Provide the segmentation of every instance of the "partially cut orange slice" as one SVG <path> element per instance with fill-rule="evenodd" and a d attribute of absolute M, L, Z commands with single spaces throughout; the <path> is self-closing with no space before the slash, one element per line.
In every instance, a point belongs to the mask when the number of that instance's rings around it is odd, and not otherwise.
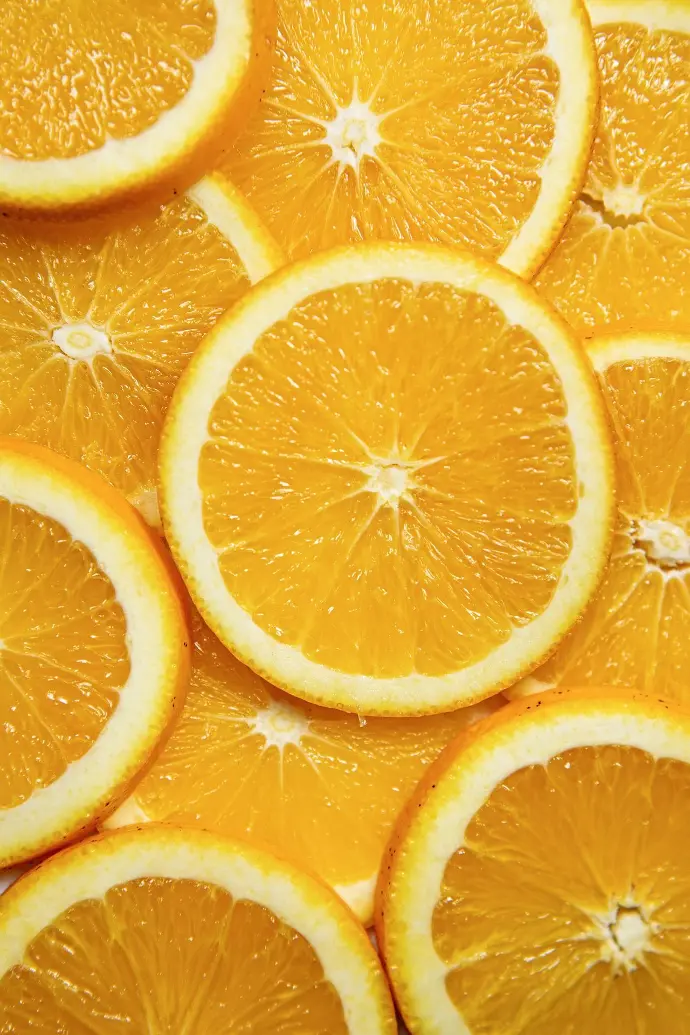
<path fill-rule="evenodd" d="M 194 624 L 193 672 L 184 710 L 162 752 L 122 806 L 106 823 L 111 827 L 145 820 L 199 826 L 223 834 L 257 840 L 319 875 L 339 893 L 366 925 L 372 921 L 374 889 L 385 847 L 397 817 L 426 768 L 455 735 L 505 702 L 501 698 L 451 713 L 420 718 L 363 718 L 306 704 L 275 689 L 235 659 L 197 617 Z"/>
<path fill-rule="evenodd" d="M 227 1032 L 273 1035 L 280 1031 L 312 1035 L 394 1035 L 396 1028 L 389 991 L 379 961 L 363 929 L 337 897 L 321 883 L 258 848 L 198 831 L 151 825 L 97 837 L 61 853 L 19 880 L 0 900 L 0 1029 L 6 1032 L 33 1032 L 42 1034 L 113 1031 L 113 1025 L 135 1033 L 172 1032 L 193 1035 Z"/>
<path fill-rule="evenodd" d="M 551 1035 L 555 1032 L 685 1035 L 690 981 L 687 952 L 690 876 L 685 833 L 690 822 L 690 714 L 656 699 L 620 690 L 593 689 L 568 692 L 557 690 L 501 710 L 466 733 L 432 767 L 398 827 L 380 882 L 378 932 L 398 1002 L 414 1035 Z"/>
<path fill-rule="evenodd" d="M 164 524 L 170 545 L 201 613 L 226 645 L 269 681 L 311 701 L 366 714 L 417 714 L 449 710 L 497 692 L 551 651 L 589 601 L 605 563 L 613 515 L 612 459 L 602 400 L 585 356 L 565 326 L 522 280 L 474 256 L 437 247 L 373 243 L 334 251 L 286 268 L 249 292 L 207 337 L 181 379 L 169 412 L 161 447 L 161 482 Z"/>
<path fill-rule="evenodd" d="M 601 115 L 585 186 L 565 231 L 537 278 L 536 284 L 578 331 L 588 335 L 601 332 L 669 329 L 690 331 L 690 293 L 686 273 L 690 256 L 690 218 L 688 202 L 690 175 L 690 140 L 687 130 L 690 108 L 690 10 L 684 0 L 592 0 L 588 4 L 594 25 L 602 85 Z"/>
<path fill-rule="evenodd" d="M 0 225 L 0 433 L 17 436 L 59 451 L 99 472 L 140 509 L 150 523 L 157 525 L 156 466 L 160 428 L 176 381 L 195 348 L 222 312 L 256 281 L 282 263 L 281 254 L 241 195 L 219 175 L 206 178 L 167 205 L 153 205 L 76 225 L 12 222 Z"/>
<path fill-rule="evenodd" d="M 180 595 L 155 539 L 132 508 L 100 478 L 68 460 L 22 442 L 0 439 L 0 758 L 0 868 L 47 851 L 93 825 L 124 795 L 168 726 L 186 691 L 189 661 L 189 639 Z"/>
<path fill-rule="evenodd" d="M 687 654 L 690 630 L 690 432 L 687 413 L 690 406 L 690 338 L 666 334 L 632 334 L 593 338 L 589 350 L 604 392 L 614 432 L 617 461 L 617 497 L 618 515 L 611 558 L 602 585 L 586 613 L 548 662 L 508 691 L 515 696 L 559 685 L 600 685 L 604 683 L 632 686 L 690 704 Z"/>
<path fill-rule="evenodd" d="M 106 0 L 88 5 L 79 0 L 48 0 L 28 4 L 23 0 L 4 0 L 0 32 L 0 206 L 32 213 L 89 209 L 194 180 L 202 171 L 193 172 L 217 153 L 221 138 L 234 135 L 246 115 L 248 101 L 259 93 L 264 74 L 268 3 L 255 4 L 250 0 Z"/>
<path fill-rule="evenodd" d="M 582 0 L 490 0 L 427 0 L 423 3 L 343 4 L 338 0 L 277 0 L 278 27 L 269 80 L 256 111 L 237 141 L 230 140 L 221 166 L 248 196 L 291 257 L 301 257 L 336 245 L 377 238 L 471 246 L 523 275 L 532 273 L 546 257 L 582 184 L 596 121 L 597 85 L 595 54 L 589 23 Z"/>

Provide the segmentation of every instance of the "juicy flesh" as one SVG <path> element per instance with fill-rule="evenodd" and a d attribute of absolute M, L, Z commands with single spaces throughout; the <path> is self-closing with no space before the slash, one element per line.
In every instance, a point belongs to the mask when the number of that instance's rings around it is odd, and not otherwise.
<path fill-rule="evenodd" d="M 220 833 L 257 839 L 280 854 L 297 861 L 332 884 L 342 885 L 375 878 L 394 822 L 423 772 L 451 738 L 471 721 L 473 709 L 421 719 L 367 719 L 305 704 L 275 689 L 236 660 L 200 622 L 196 628 L 193 676 L 182 715 L 161 755 L 138 786 L 135 798 L 148 818 L 185 825 L 197 824 Z"/>
<path fill-rule="evenodd" d="M 84 545 L 74 541 L 60 524 L 29 509 L 0 498 L 0 756 L 4 760 L 0 773 L 0 809 L 18 806 L 40 788 L 50 784 L 90 748 L 118 704 L 119 692 L 129 676 L 126 621 L 111 583 Z"/>
<path fill-rule="evenodd" d="M 546 34 L 529 0 L 487 0 L 479 11 L 473 0 L 417 0 L 413 2 L 368 0 L 344 5 L 334 0 L 307 5 L 299 0 L 278 0 L 278 37 L 269 84 L 256 113 L 224 162 L 229 175 L 247 194 L 289 253 L 299 257 L 332 245 L 374 238 L 464 243 L 498 257 L 531 213 L 541 188 L 540 172 L 552 144 L 559 78 L 557 68 L 545 52 Z"/>
<path fill-rule="evenodd" d="M 489 300 L 436 283 L 416 286 L 396 279 L 346 286 L 308 298 L 259 338 L 252 352 L 239 361 L 212 412 L 199 466 L 205 528 L 230 593 L 268 635 L 298 648 L 307 658 L 335 669 L 379 678 L 456 671 L 481 659 L 544 611 L 551 599 L 570 548 L 570 522 L 577 506 L 573 451 L 561 385 L 542 347 L 524 329 L 511 325 Z"/>
<path fill-rule="evenodd" d="M 690 430 L 686 416 L 690 401 L 690 360 L 651 358 L 609 365 L 602 379 L 616 442 L 618 517 L 612 555 L 603 584 L 585 616 L 566 639 L 553 657 L 533 675 L 543 684 L 597 685 L 616 684 L 636 687 L 680 701 L 690 702 L 687 672 L 687 644 L 690 637 Z"/>
<path fill-rule="evenodd" d="M 113 224 L 105 219 L 70 228 L 8 224 L 0 228 L 0 434 L 10 434 L 53 448 L 91 467 L 115 485 L 155 523 L 157 519 L 155 496 L 157 452 L 160 429 L 175 384 L 193 351 L 221 313 L 245 290 L 249 283 L 234 249 L 198 206 L 184 196 L 164 207 L 146 208 Z"/>
<path fill-rule="evenodd" d="M 216 886 L 192 880 L 147 877 L 116 885 L 101 899 L 86 899 L 69 908 L 29 944 L 22 962 L 0 980 L 0 1029 L 9 1035 L 31 1032 L 103 1035 L 153 1033 L 272 1035 L 278 1031 L 341 1035 L 349 1033 L 340 998 L 326 977 L 314 950 L 302 936 L 261 905 L 243 899 L 234 900 L 228 892 Z"/>
<path fill-rule="evenodd" d="M 102 148 L 110 139 L 123 140 L 143 132 L 186 95 L 192 83 L 195 62 L 210 50 L 214 40 L 216 15 L 213 0 L 105 0 L 93 5 L 74 0 L 4 0 L 0 39 L 0 154 L 27 161 L 71 158 Z"/>
<path fill-rule="evenodd" d="M 690 330 L 690 289 L 685 275 L 690 257 L 690 210 L 688 206 L 688 183 L 690 179 L 690 36 L 626 23 L 603 26 L 595 33 L 602 79 L 602 106 L 599 129 L 583 192 L 560 242 L 537 277 L 536 285 L 577 329 L 587 333 L 607 328 L 658 329 L 663 325 Z"/>
<path fill-rule="evenodd" d="M 448 861 L 433 918 L 433 945 L 448 968 L 445 988 L 472 1031 L 484 1035 L 552 1035 L 553 1031 L 586 1032 L 590 1035 L 687 1035 L 687 1002 L 690 991 L 690 879 L 685 834 L 690 818 L 690 767 L 674 760 L 656 759 L 639 749 L 607 746 L 575 749 L 550 759 L 546 765 L 520 769 L 495 789 L 468 826 L 464 845 Z"/>

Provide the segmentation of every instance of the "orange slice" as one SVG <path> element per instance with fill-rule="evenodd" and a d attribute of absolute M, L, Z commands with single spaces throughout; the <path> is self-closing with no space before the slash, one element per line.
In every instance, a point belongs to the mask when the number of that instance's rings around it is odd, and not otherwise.
<path fill-rule="evenodd" d="M 154 826 L 102 835 L 61 853 L 17 882 L 0 900 L 0 1027 L 7 1032 L 105 1032 L 115 1025 L 134 1032 L 172 1032 L 197 1035 L 234 1031 L 263 1035 L 292 1031 L 307 1035 L 393 1035 L 396 1029 L 390 996 L 382 969 L 363 929 L 332 891 L 299 870 L 254 847 L 203 832 Z"/>
<path fill-rule="evenodd" d="M 252 96 L 259 93 L 266 66 L 265 24 L 268 5 L 244 0 L 109 0 L 87 6 L 80 0 L 51 0 L 31 5 L 22 0 L 4 0 L 0 44 L 0 206 L 32 212 L 91 208 L 156 189 L 168 189 L 181 178 L 193 182 L 195 169 L 217 153 L 221 138 L 236 133 Z"/>
<path fill-rule="evenodd" d="M 433 246 L 372 243 L 329 252 L 281 271 L 250 292 L 207 336 L 178 385 L 161 443 L 161 486 L 165 532 L 199 610 L 225 645 L 271 682 L 316 703 L 368 714 L 417 714 L 449 710 L 500 691 L 552 649 L 585 606 L 604 567 L 613 517 L 613 474 L 603 407 L 591 369 L 569 331 L 523 282 L 483 259 Z"/>
<path fill-rule="evenodd" d="M 428 0 L 415 4 L 342 4 L 337 0 L 305 4 L 296 0 L 277 0 L 278 31 L 269 81 L 256 111 L 237 141 L 230 141 L 222 166 L 249 197 L 281 243 L 294 258 L 336 245 L 377 238 L 468 245 L 523 275 L 533 272 L 547 255 L 582 184 L 596 120 L 597 87 L 596 62 L 590 27 L 582 0 L 494 0 L 480 5 L 472 0 Z"/>
<path fill-rule="evenodd" d="M 282 262 L 279 252 L 241 196 L 220 175 L 206 179 L 168 205 L 145 207 L 131 214 L 71 226 L 6 222 L 0 229 L 0 434 L 17 436 L 60 451 L 96 470 L 126 495 L 154 525 L 158 522 L 155 484 L 159 431 L 176 381 L 193 351 L 220 314 L 251 285 Z"/>
<path fill-rule="evenodd" d="M 614 431 L 618 466 L 617 486 L 618 516 L 611 559 L 599 592 L 582 619 L 547 663 L 508 692 L 516 696 L 559 685 L 600 685 L 604 683 L 632 686 L 690 704 L 690 690 L 687 673 L 687 646 L 690 635 L 690 435 L 687 414 L 690 403 L 690 338 L 661 334 L 625 335 L 594 338 L 589 351 L 604 391 Z"/>
<path fill-rule="evenodd" d="M 414 1035 L 514 1035 L 547 1035 L 568 1031 L 629 1035 L 632 1031 L 681 1035 L 687 1030 L 687 919 L 690 906 L 690 867 L 684 834 L 690 822 L 690 715 L 653 699 L 621 690 L 557 691 L 502 709 L 466 734 L 431 769 L 396 832 L 379 889 L 379 935 L 399 1005 Z"/>
<path fill-rule="evenodd" d="M 0 784 L 0 868 L 43 853 L 98 822 L 113 802 L 121 799 L 167 728 L 187 685 L 189 661 L 188 636 L 181 599 L 157 544 L 137 514 L 101 479 L 68 460 L 31 445 L 3 438 L 0 442 L 0 752 L 3 762 Z"/>
<path fill-rule="evenodd" d="M 690 141 L 687 131 L 690 103 L 690 12 L 684 0 L 599 0 L 588 3 L 594 24 L 602 83 L 602 105 L 598 131 L 584 189 L 561 239 L 536 279 L 537 286 L 578 331 L 588 335 L 603 331 L 675 329 L 690 330 L 690 292 L 685 275 L 690 257 L 690 220 L 687 191 L 690 178 Z"/>
<path fill-rule="evenodd" d="M 384 849 L 396 818 L 428 765 L 457 733 L 504 702 L 500 699 L 448 714 L 414 719 L 366 719 L 304 703 L 273 688 L 234 658 L 198 619 L 194 624 L 193 672 L 184 710 L 161 754 L 128 799 L 108 821 L 108 827 L 149 820 L 201 826 L 220 834 L 254 839 L 312 871 L 334 887 L 366 925 L 373 915 L 373 893 Z"/>

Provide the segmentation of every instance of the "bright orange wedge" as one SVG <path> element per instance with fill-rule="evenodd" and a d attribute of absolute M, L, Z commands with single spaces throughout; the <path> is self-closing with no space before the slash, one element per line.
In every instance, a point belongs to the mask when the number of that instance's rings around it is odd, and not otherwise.
<path fill-rule="evenodd" d="M 151 820 L 201 826 L 218 833 L 256 839 L 320 875 L 338 891 L 365 924 L 371 923 L 374 889 L 384 849 L 396 818 L 428 765 L 457 733 L 504 702 L 500 698 L 449 714 L 415 719 L 365 719 L 303 703 L 272 687 L 236 660 L 197 618 L 194 627 L 193 673 L 184 711 L 161 755 L 121 808 L 110 819 L 108 826 Z"/>
<path fill-rule="evenodd" d="M 553 1035 L 557 1032 L 581 1032 L 590 1035 L 686 1035 L 690 975 L 687 952 L 690 880 L 686 833 L 690 819 L 690 714 L 651 697 L 602 688 L 568 692 L 556 691 L 502 709 L 466 733 L 431 768 L 398 827 L 380 883 L 378 933 L 399 1005 L 414 1035 Z"/>

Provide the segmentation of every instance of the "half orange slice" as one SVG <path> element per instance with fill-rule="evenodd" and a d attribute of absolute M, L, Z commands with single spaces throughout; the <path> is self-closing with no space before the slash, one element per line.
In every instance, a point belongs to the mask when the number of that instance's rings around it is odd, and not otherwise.
<path fill-rule="evenodd" d="M 233 1031 L 264 1035 L 291 1031 L 311 1035 L 394 1035 L 396 1028 L 390 995 L 380 963 L 363 929 L 337 897 L 321 883 L 258 848 L 201 831 L 152 826 L 102 835 L 59 854 L 18 881 L 0 900 L 0 1024 L 5 1031 L 33 1031 L 39 1035 L 112 1029 L 112 1022 L 136 1032 L 172 1032 L 199 1035 Z"/>
<path fill-rule="evenodd" d="M 1 439 L 0 444 L 0 757 L 0 868 L 44 853 L 93 825 L 128 792 L 130 784 L 149 757 L 183 699 L 189 672 L 189 637 L 177 585 L 151 533 L 128 504 L 100 478 L 68 460 L 17 440 Z"/>

